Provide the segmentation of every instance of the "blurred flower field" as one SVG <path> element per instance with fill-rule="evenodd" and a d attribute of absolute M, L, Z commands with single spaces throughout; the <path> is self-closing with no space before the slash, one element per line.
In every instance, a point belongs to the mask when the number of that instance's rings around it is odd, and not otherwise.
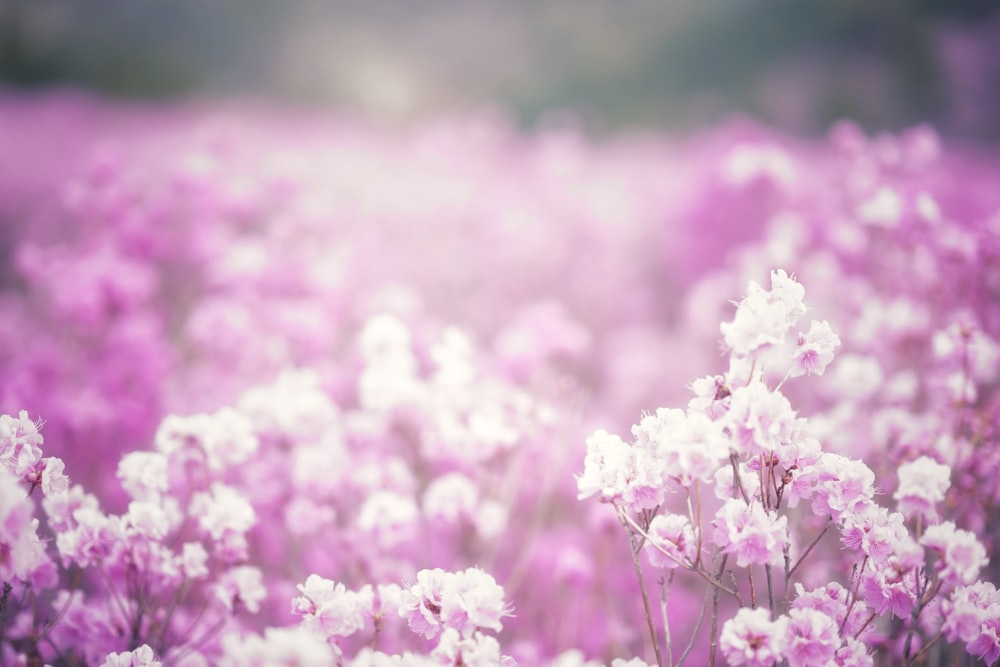
<path fill-rule="evenodd" d="M 0 97 L 0 157 L 0 554 L 0 663 L 14 665 L 242 665 L 643 667 L 688 664 L 821 666 L 994 664 L 1000 657 L 998 493 L 1000 451 L 1000 155 L 943 139 L 928 125 L 873 137 L 845 121 L 818 140 L 795 138 L 742 120 L 683 135 L 649 131 L 595 138 L 567 122 L 528 133 L 497 113 L 443 115 L 386 128 L 351 117 L 235 103 L 124 104 L 71 93 Z"/>

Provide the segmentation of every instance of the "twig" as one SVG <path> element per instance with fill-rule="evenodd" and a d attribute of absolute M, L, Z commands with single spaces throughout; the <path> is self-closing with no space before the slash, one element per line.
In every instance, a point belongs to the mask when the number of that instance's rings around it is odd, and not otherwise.
<path fill-rule="evenodd" d="M 691 632 L 691 635 L 688 643 L 677 662 L 675 667 L 681 667 L 695 644 L 700 627 L 703 621 L 709 594 L 712 589 L 706 589 L 695 625 Z"/>
<path fill-rule="evenodd" d="M 811 552 L 821 539 L 825 535 L 831 524 L 832 520 L 828 518 L 828 520 L 821 532 L 817 535 L 797 561 L 793 567 L 788 572 L 786 578 L 786 582 L 790 581 L 791 577 L 793 576 L 804 560 Z"/>
<path fill-rule="evenodd" d="M 639 585 L 648 628 L 656 657 L 657 663 L 659 667 L 665 667 L 661 654 L 655 629 L 652 618 L 652 614 L 645 585 L 641 567 L 638 557 L 638 551 L 636 547 L 635 533 L 631 530 L 628 531 L 630 545 L 630 549 Z"/>
<path fill-rule="evenodd" d="M 620 517 L 637 531 L 639 534 L 648 539 L 648 543 L 669 558 L 683 567 L 697 573 L 711 585 L 726 593 L 736 596 L 734 591 L 724 586 L 717 580 L 708 575 L 702 568 L 696 567 L 691 563 L 685 563 L 659 545 L 655 540 L 651 539 L 645 531 L 624 511 L 618 508 Z"/>
<path fill-rule="evenodd" d="M 711 629 L 709 663 L 709 667 L 715 667 L 718 639 L 718 618 L 719 596 L 720 586 L 717 586 L 713 592 Z M 723 554 L 716 579 L 720 581 L 725 568 L 728 557 L 728 554 Z"/>
<path fill-rule="evenodd" d="M 667 613 L 669 597 L 674 576 L 674 572 L 672 569 L 666 581 L 661 577 L 659 580 L 661 604 L 661 613 L 665 639 L 665 646 L 668 666 L 673 667 L 672 646 L 669 622 Z"/>

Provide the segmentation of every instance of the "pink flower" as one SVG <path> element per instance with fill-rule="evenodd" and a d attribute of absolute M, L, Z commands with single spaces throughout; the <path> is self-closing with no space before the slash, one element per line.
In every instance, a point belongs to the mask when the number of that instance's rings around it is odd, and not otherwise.
<path fill-rule="evenodd" d="M 815 609 L 799 608 L 789 611 L 787 628 L 782 646 L 784 655 L 790 667 L 824 667 L 834 656 L 841 642 L 837 625 L 831 617 Z"/>
<path fill-rule="evenodd" d="M 768 667 L 781 660 L 788 619 L 784 616 L 771 622 L 768 611 L 761 608 L 755 609 L 741 608 L 734 617 L 724 623 L 719 638 L 719 645 L 723 654 L 731 666 L 736 667 L 744 665 L 748 667 Z"/>
<path fill-rule="evenodd" d="M 370 608 L 370 603 L 366 605 L 366 600 L 371 594 L 371 588 L 359 593 L 347 590 L 343 583 L 336 583 L 313 574 L 309 576 L 304 584 L 299 584 L 297 588 L 303 595 L 292 600 L 292 613 L 303 617 L 302 625 L 319 633 L 325 637 L 348 637 L 364 626 L 366 608 Z"/>
<path fill-rule="evenodd" d="M 800 422 L 786 397 L 779 392 L 770 390 L 763 382 L 756 381 L 733 390 L 729 411 L 719 420 L 733 436 L 734 444 L 742 454 L 752 456 L 763 453 L 773 453 L 792 442 L 800 429 Z"/>
<path fill-rule="evenodd" d="M 430 656 L 438 664 L 443 666 L 460 665 L 471 667 L 514 667 L 513 661 L 501 655 L 498 641 L 493 637 L 476 632 L 468 636 L 463 635 L 453 628 L 447 628 L 442 634 L 438 644 Z"/>
<path fill-rule="evenodd" d="M 978 637 L 981 625 L 991 616 L 1000 616 L 1000 593 L 991 582 L 978 582 L 970 586 L 958 586 L 949 597 L 942 601 L 942 613 L 943 619 L 942 630 L 948 640 L 953 642 L 959 640 L 969 643 Z"/>
<path fill-rule="evenodd" d="M 738 566 L 743 567 L 753 564 L 779 564 L 783 557 L 783 549 L 787 540 L 787 517 L 783 516 L 777 517 L 768 513 L 760 504 L 754 503 L 748 506 L 742 499 L 728 499 L 718 512 L 714 521 L 713 541 L 727 553 L 736 555 Z"/>
<path fill-rule="evenodd" d="M 241 635 L 233 633 L 223 636 L 221 643 L 222 655 L 218 664 L 222 667 L 328 667 L 337 663 L 337 657 L 332 646 L 308 631 L 297 628 L 267 628 L 262 636 L 253 634 Z"/>
<path fill-rule="evenodd" d="M 902 464 L 898 470 L 899 484 L 893 498 L 897 501 L 899 510 L 908 516 L 921 515 L 932 520 L 937 518 L 936 505 L 943 501 L 950 484 L 951 467 L 941 464 L 926 456 L 922 456 L 915 460 Z"/>
<path fill-rule="evenodd" d="M 771 291 L 766 291 L 756 282 L 750 280 L 746 296 L 738 305 L 736 314 L 732 322 L 722 324 L 721 329 L 727 347 L 737 356 L 747 356 L 766 346 L 784 344 L 786 334 L 806 310 L 802 300 L 804 296 L 804 288 L 787 275 L 784 270 L 771 271 Z"/>
<path fill-rule="evenodd" d="M 260 569 L 252 566 L 239 566 L 226 571 L 215 588 L 216 596 L 230 612 L 236 613 L 244 608 L 251 613 L 257 613 L 260 608 L 260 602 L 266 598 L 267 592 L 263 585 L 263 577 Z"/>
<path fill-rule="evenodd" d="M 693 563 L 697 555 L 697 545 L 695 533 L 687 517 L 677 514 L 657 515 L 650 524 L 648 532 L 650 538 L 643 547 L 651 564 L 656 567 L 673 569 L 683 564 Z"/>
<path fill-rule="evenodd" d="M 161 667 L 161 662 L 156 660 L 152 649 L 148 645 L 144 644 L 134 650 L 120 653 L 110 653 L 100 667 Z"/>
<path fill-rule="evenodd" d="M 162 494 L 166 492 L 168 486 L 167 465 L 167 458 L 163 453 L 138 451 L 129 453 L 123 456 L 118 464 L 117 475 L 122 482 L 122 486 L 135 500 L 155 500 Z"/>
<path fill-rule="evenodd" d="M 828 515 L 839 521 L 844 515 L 862 511 L 870 505 L 874 496 L 875 474 L 863 461 L 852 459 L 836 454 L 823 452 L 817 460 L 812 469 L 803 473 L 811 478 L 813 490 L 812 495 L 812 510 L 819 515 Z"/>
<path fill-rule="evenodd" d="M 873 657 L 869 654 L 867 646 L 862 642 L 849 636 L 846 640 L 845 645 L 838 649 L 834 657 L 834 664 L 838 667 L 873 667 L 874 663 Z"/>
<path fill-rule="evenodd" d="M 853 549 L 869 557 L 876 565 L 885 563 L 890 556 L 904 553 L 911 553 L 918 548 L 906 529 L 902 514 L 888 510 L 873 503 L 869 503 L 857 511 L 843 516 L 842 535 L 842 543 L 848 548 Z"/>
<path fill-rule="evenodd" d="M 446 590 L 446 595 L 442 598 L 441 613 L 442 619 L 446 626 L 456 629 L 466 637 L 479 627 L 499 632 L 502 628 L 501 618 L 509 613 L 504 601 L 504 591 L 491 575 L 478 568 L 470 568 L 453 575 Z"/>
<path fill-rule="evenodd" d="M 430 639 L 436 637 L 445 628 L 453 629 L 463 637 L 470 637 L 479 627 L 499 631 L 502 627 L 500 619 L 510 613 L 504 602 L 503 590 L 495 581 L 492 576 L 476 568 L 471 568 L 454 574 L 439 569 L 418 571 L 416 583 L 401 592 L 399 614 L 407 620 L 411 630 Z"/>
<path fill-rule="evenodd" d="M 197 519 L 200 526 L 207 536 L 219 541 L 228 533 L 242 535 L 250 529 L 256 521 L 256 514 L 253 508 L 243 495 L 234 488 L 217 482 L 213 484 L 209 492 L 198 492 L 193 496 L 189 509 L 189 514 Z"/>
<path fill-rule="evenodd" d="M 841 345 L 839 337 L 833 332 L 828 321 L 811 321 L 809 332 L 805 334 L 799 333 L 798 342 L 792 357 L 793 364 L 789 376 L 796 377 L 804 374 L 817 375 L 822 375 L 834 356 L 834 348 Z"/>
<path fill-rule="evenodd" d="M 997 613 L 1000 609 L 995 609 L 992 614 L 987 616 L 980 627 L 978 636 L 968 643 L 966 648 L 970 654 L 981 657 L 987 665 L 995 664 L 1000 657 L 1000 613 Z"/>
<path fill-rule="evenodd" d="M 953 585 L 968 585 L 974 583 L 979 574 L 980 570 L 988 564 L 985 548 L 971 532 L 957 529 L 954 523 L 950 521 L 928 527 L 919 542 L 938 556 L 937 568 L 943 581 Z"/>
<path fill-rule="evenodd" d="M 631 427 L 636 441 L 635 447 L 643 452 L 649 452 L 652 456 L 645 457 L 639 456 L 637 460 L 654 462 L 666 475 L 683 487 L 689 486 L 696 480 L 709 481 L 721 463 L 729 457 L 729 442 L 720 423 L 712 420 L 705 413 L 694 410 L 687 411 L 660 408 L 655 414 L 644 417 L 640 424 Z"/>
<path fill-rule="evenodd" d="M 664 463 L 651 448 L 630 445 L 617 436 L 598 429 L 587 440 L 587 452 L 584 463 L 584 473 L 577 478 L 578 498 L 582 499 L 598 493 L 603 501 L 622 501 L 635 510 L 651 509 L 662 503 L 665 496 Z"/>

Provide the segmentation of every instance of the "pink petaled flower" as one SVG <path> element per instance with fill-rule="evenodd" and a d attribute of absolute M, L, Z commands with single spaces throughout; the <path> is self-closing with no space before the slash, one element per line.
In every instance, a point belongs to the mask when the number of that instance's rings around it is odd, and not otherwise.
<path fill-rule="evenodd" d="M 33 507 L 24 492 L 7 470 L 0 468 L 0 581 L 11 581 L 17 579 L 28 582 L 35 570 L 49 562 L 44 550 L 44 545 L 37 536 L 38 519 L 32 519 Z"/>
<path fill-rule="evenodd" d="M 444 627 L 441 616 L 443 599 L 454 575 L 437 568 L 432 570 L 422 570 L 417 572 L 417 582 L 401 591 L 399 615 L 406 619 L 411 630 L 429 639 L 436 637 Z"/>
<path fill-rule="evenodd" d="M 212 484 L 210 492 L 199 492 L 193 496 L 189 509 L 190 516 L 197 518 L 200 526 L 205 533 L 215 540 L 221 540 L 226 533 L 233 533 L 241 535 L 250 529 L 256 521 L 256 515 L 253 508 L 243 495 L 231 487 L 217 482 Z"/>
<path fill-rule="evenodd" d="M 122 486 L 135 500 L 157 500 L 168 488 L 168 473 L 167 458 L 163 453 L 138 451 L 129 453 L 123 456 L 118 464 L 117 475 L 122 482 Z"/>
<path fill-rule="evenodd" d="M 380 549 L 389 550 L 412 539 L 416 533 L 419 517 L 419 510 L 412 496 L 383 490 L 371 493 L 362 504 L 357 520 L 357 527 L 371 536 L 374 542 Z"/>
<path fill-rule="evenodd" d="M 442 600 L 441 617 L 446 626 L 457 629 L 463 636 L 470 636 L 475 629 L 484 628 L 499 632 L 502 628 L 501 618 L 510 613 L 504 602 L 504 591 L 491 575 L 478 568 L 470 568 L 456 574 L 450 581 Z"/>
<path fill-rule="evenodd" d="M 786 397 L 779 392 L 770 390 L 763 382 L 755 381 L 733 390 L 729 411 L 719 420 L 733 436 L 740 453 L 752 456 L 763 453 L 773 453 L 794 440 L 800 429 L 800 422 Z"/>
<path fill-rule="evenodd" d="M 688 409 L 703 412 L 712 419 L 717 419 L 727 411 L 731 392 L 727 386 L 724 377 L 719 375 L 698 378 L 691 385 L 691 389 L 695 396 L 688 403 Z"/>
<path fill-rule="evenodd" d="M 442 634 L 437 646 L 430 655 L 435 664 L 446 666 L 460 665 L 470 667 L 515 667 L 516 663 L 507 656 L 501 656 L 499 644 L 495 638 L 476 632 L 469 636 L 463 636 L 453 628 L 448 628 Z"/>
<path fill-rule="evenodd" d="M 860 510 L 843 516 L 842 535 L 842 543 L 848 548 L 858 551 L 867 556 L 877 565 L 885 563 L 890 556 L 919 551 L 918 547 L 907 531 L 902 514 L 895 512 L 890 513 L 887 509 L 870 502 Z"/>
<path fill-rule="evenodd" d="M 712 420 L 704 413 L 693 410 L 687 411 L 659 408 L 655 414 L 646 416 L 639 424 L 631 428 L 638 450 L 652 453 L 651 460 L 663 471 L 658 477 L 664 474 L 684 487 L 690 486 L 694 480 L 709 481 L 723 460 L 729 456 L 729 442 L 720 423 Z"/>
<path fill-rule="evenodd" d="M 912 610 L 918 595 L 915 571 L 921 560 L 919 556 L 913 558 L 908 554 L 903 561 L 893 554 L 884 564 L 870 562 L 869 568 L 862 574 L 861 589 L 861 597 L 877 614 L 882 615 L 890 612 L 900 618 L 906 618 Z"/>
<path fill-rule="evenodd" d="M 841 584 L 833 582 L 822 587 L 806 592 L 803 586 L 799 583 L 795 584 L 796 597 L 792 604 L 793 609 L 812 609 L 828 616 L 836 622 L 838 627 L 843 621 L 848 609 L 849 592 Z M 844 628 L 845 634 L 854 636 L 864 626 L 866 619 L 870 612 L 864 604 L 857 603 L 851 606 L 851 614 Z"/>
<path fill-rule="evenodd" d="M 155 659 L 152 648 L 144 644 L 132 651 L 117 653 L 110 653 L 100 667 L 161 667 L 162 663 Z"/>
<path fill-rule="evenodd" d="M 162 540 L 170 530 L 170 522 L 167 514 L 160 505 L 149 502 L 134 501 L 129 504 L 125 527 L 127 531 L 132 531 L 147 538 L 154 540 Z"/>
<path fill-rule="evenodd" d="M 955 524 L 951 521 L 940 524 L 929 526 L 919 542 L 939 556 L 937 565 L 941 578 L 945 583 L 953 585 L 972 584 L 977 578 L 981 569 L 988 564 L 986 550 L 973 533 L 956 528 Z"/>
<path fill-rule="evenodd" d="M 947 639 L 952 642 L 960 640 L 966 643 L 972 642 L 979 634 L 981 626 L 989 616 L 1000 616 L 1000 593 L 991 582 L 978 582 L 970 586 L 958 586 L 951 595 L 942 602 L 943 630 Z"/>
<path fill-rule="evenodd" d="M 61 494 L 67 492 L 69 485 L 69 480 L 64 473 L 65 466 L 61 459 L 54 457 L 46 457 L 38 459 L 24 469 L 21 476 L 24 482 L 30 485 L 32 489 L 40 487 L 44 495 L 48 496 Z"/>
<path fill-rule="evenodd" d="M 223 574 L 215 589 L 217 597 L 229 611 L 236 613 L 243 609 L 256 614 L 260 608 L 260 602 L 266 598 L 267 592 L 262 583 L 263 579 L 261 569 L 251 566 L 241 566 L 230 569 Z"/>
<path fill-rule="evenodd" d="M 756 282 L 750 281 L 745 298 L 739 303 L 733 321 L 720 325 L 725 342 L 735 356 L 747 356 L 768 345 L 780 345 L 784 343 L 786 334 L 806 311 L 803 301 L 804 288 L 782 270 L 771 271 L 771 291 L 766 291 Z"/>
<path fill-rule="evenodd" d="M 813 479 L 812 509 L 814 513 L 821 516 L 828 515 L 839 521 L 844 515 L 861 511 L 870 505 L 874 496 L 875 473 L 862 461 L 852 459 L 836 454 L 823 452 L 816 462 L 813 470 L 808 473 Z"/>
<path fill-rule="evenodd" d="M 970 654 L 981 657 L 987 665 L 994 665 L 1000 657 L 1000 605 L 995 608 L 992 608 L 980 627 L 978 636 L 966 645 L 967 650 Z"/>
<path fill-rule="evenodd" d="M 253 635 L 226 634 L 221 641 L 222 655 L 217 663 L 222 667 L 330 667 L 338 662 L 333 648 L 320 638 L 305 630 L 297 628 L 266 628 L 263 636 Z"/>
<path fill-rule="evenodd" d="M 504 602 L 503 590 L 490 575 L 477 568 L 471 568 L 458 573 L 450 573 L 439 569 L 418 571 L 416 583 L 401 592 L 399 603 L 399 615 L 407 619 L 411 631 L 431 639 L 440 634 L 443 628 L 455 629 L 462 637 L 467 637 L 481 627 L 499 631 L 502 627 L 500 619 L 510 613 Z"/>
<path fill-rule="evenodd" d="M 363 627 L 365 616 L 365 596 L 355 592 L 347 590 L 343 583 L 336 583 L 313 574 L 308 577 L 305 583 L 297 587 L 303 595 L 292 600 L 292 613 L 303 617 L 301 625 L 326 637 L 337 636 L 345 637 L 349 636 Z M 366 587 L 370 596 L 371 587 Z"/>
<path fill-rule="evenodd" d="M 807 333 L 798 335 L 797 345 L 793 354 L 790 376 L 795 377 L 805 374 L 816 375 L 823 375 L 828 364 L 833 360 L 835 347 L 840 346 L 841 342 L 839 338 L 832 330 L 828 322 L 813 320 Z"/>
<path fill-rule="evenodd" d="M 611 667 L 653 667 L 652 665 L 638 658 L 634 658 L 630 660 L 620 659 L 622 658 L 617 658 L 612 660 Z"/>
<path fill-rule="evenodd" d="M 474 517 L 479 495 L 478 489 L 473 481 L 467 476 L 461 473 L 453 472 L 437 478 L 428 486 L 423 496 L 423 508 L 425 516 L 432 521 L 441 521 L 447 524 L 453 524 L 463 520 L 469 520 Z"/>
<path fill-rule="evenodd" d="M 908 516 L 921 515 L 932 520 L 936 519 L 936 504 L 943 501 L 950 484 L 951 467 L 941 464 L 926 456 L 922 456 L 916 460 L 902 464 L 898 469 L 899 484 L 893 498 L 897 501 L 899 510 Z"/>
<path fill-rule="evenodd" d="M 40 446 L 44 441 L 38 430 L 38 425 L 29 419 L 27 411 L 21 410 L 17 418 L 9 415 L 0 415 L 0 464 L 8 468 L 15 476 L 20 477 L 40 459 L 42 455 Z"/>
<path fill-rule="evenodd" d="M 211 414 L 202 413 L 186 416 L 169 415 L 162 421 L 155 436 L 157 449 L 169 457 L 194 457 L 203 460 L 208 469 L 214 473 L 220 473 L 229 467 L 247 460 L 258 449 L 259 443 L 250 420 L 232 408 L 227 407 Z"/>
<path fill-rule="evenodd" d="M 734 617 L 724 623 L 719 638 L 719 646 L 728 663 L 734 667 L 745 665 L 749 667 L 769 667 L 782 659 L 782 649 L 788 621 L 787 617 L 780 617 L 774 621 L 770 620 L 769 613 L 761 608 L 755 609 L 741 608 Z"/>
<path fill-rule="evenodd" d="M 195 542 L 188 542 L 183 545 L 182 552 L 177 558 L 176 566 L 183 575 L 190 579 L 198 579 L 207 576 L 209 572 L 207 565 L 208 555 L 201 543 Z"/>
<path fill-rule="evenodd" d="M 636 510 L 650 509 L 662 503 L 664 498 L 663 465 L 648 448 L 631 446 L 619 437 L 599 429 L 587 438 L 587 452 L 584 463 L 584 473 L 577 478 L 578 498 L 583 499 L 598 493 L 603 501 L 623 501 Z"/>
<path fill-rule="evenodd" d="M 787 540 L 787 517 L 783 516 L 778 517 L 771 515 L 759 504 L 747 505 L 742 499 L 728 499 L 718 512 L 714 521 L 713 541 L 727 553 L 736 555 L 738 567 L 745 567 L 751 564 L 779 564 L 783 557 L 783 549 Z"/>
<path fill-rule="evenodd" d="M 650 538 L 644 546 L 650 563 L 655 567 L 672 569 L 684 564 L 693 563 L 697 555 L 697 547 L 696 536 L 688 518 L 680 514 L 657 515 L 650 524 L 648 532 Z"/>
<path fill-rule="evenodd" d="M 833 657 L 841 642 L 838 627 L 834 619 L 817 610 L 800 608 L 789 611 L 787 630 L 784 636 L 783 653 L 790 667 L 824 667 Z"/>
<path fill-rule="evenodd" d="M 42 504 L 49 521 L 50 526 L 57 531 L 63 531 L 69 529 L 75 522 L 72 516 L 76 510 L 84 507 L 97 511 L 99 507 L 98 501 L 93 495 L 86 493 L 81 485 L 75 485 L 66 493 L 47 496 L 43 499 Z"/>
<path fill-rule="evenodd" d="M 56 543 L 64 563 L 74 562 L 84 568 L 98 563 L 109 555 L 114 547 L 122 542 L 123 538 L 121 523 L 117 518 L 104 515 L 101 511 L 89 505 L 84 505 L 72 512 L 75 527 L 56 534 Z"/>
<path fill-rule="evenodd" d="M 844 646 L 838 649 L 834 657 L 834 664 L 838 667 L 873 667 L 874 663 L 873 657 L 869 654 L 867 646 L 862 642 L 852 637 L 848 637 Z"/>
<path fill-rule="evenodd" d="M 618 436 L 599 429 L 588 437 L 586 443 L 587 450 L 584 462 L 584 473 L 577 477 L 578 499 L 584 499 L 599 493 L 603 501 L 620 497 L 625 489 L 629 472 L 630 446 Z"/>

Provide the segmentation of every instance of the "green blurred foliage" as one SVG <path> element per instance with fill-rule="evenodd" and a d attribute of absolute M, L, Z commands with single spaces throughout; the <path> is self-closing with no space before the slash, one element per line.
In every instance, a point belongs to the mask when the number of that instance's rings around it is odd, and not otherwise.
<path fill-rule="evenodd" d="M 237 95 L 330 105 L 389 120 L 434 111 L 488 105 L 500 106 L 530 126 L 558 109 L 572 109 L 594 127 L 701 125 L 738 110 L 794 131 L 819 132 L 840 117 L 853 117 L 871 129 L 892 128 L 926 120 L 972 136 L 996 136 L 1000 120 L 988 91 L 1000 76 L 1000 63 L 983 63 L 982 53 L 1000 60 L 997 2 L 984 0 L 633 0 L 469 0 L 462 3 L 442 0 L 285 0 L 0 0 L 0 82 L 7 87 L 22 88 L 68 84 L 116 96 L 147 98 L 184 95 Z"/>

